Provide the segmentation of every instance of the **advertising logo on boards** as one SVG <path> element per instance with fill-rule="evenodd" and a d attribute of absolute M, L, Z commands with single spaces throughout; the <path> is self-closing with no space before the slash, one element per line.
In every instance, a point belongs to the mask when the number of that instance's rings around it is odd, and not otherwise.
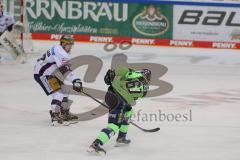
<path fill-rule="evenodd" d="M 156 36 L 164 34 L 168 29 L 169 27 L 169 22 L 167 18 L 161 13 L 160 9 L 154 6 L 155 5 L 151 5 L 149 6 L 144 8 L 143 12 L 142 12 L 134 17 L 136 18 L 133 19 L 133 26 L 134 30 L 140 34 L 147 36 Z"/>

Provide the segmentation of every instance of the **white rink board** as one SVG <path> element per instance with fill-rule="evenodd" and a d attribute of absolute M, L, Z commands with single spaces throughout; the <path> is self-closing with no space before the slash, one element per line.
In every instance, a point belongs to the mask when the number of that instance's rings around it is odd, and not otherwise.
<path fill-rule="evenodd" d="M 215 41 L 236 42 L 240 42 L 239 38 L 235 39 L 232 37 L 236 34 L 240 34 L 240 9 L 236 8 L 213 7 L 201 6 L 179 6 L 175 5 L 174 7 L 173 34 L 173 39 L 178 40 L 187 40 L 210 41 Z M 224 18 L 219 19 L 215 19 L 221 16 Z M 234 15 L 231 21 L 231 14 Z M 211 19 L 207 17 L 216 17 Z M 239 24 L 235 27 L 234 24 Z M 192 24 L 186 24 L 190 22 Z M 232 23 L 226 23 L 231 22 Z"/>
<path fill-rule="evenodd" d="M 141 113 L 157 113 L 159 108 L 166 113 L 184 113 L 192 110 L 193 122 L 143 121 L 134 121 L 138 124 L 146 128 L 150 128 L 160 126 L 161 130 L 157 133 L 150 134 L 141 132 L 136 128 L 131 125 L 128 137 L 133 141 L 129 147 L 118 148 L 114 147 L 116 135 L 104 148 L 107 150 L 107 157 L 101 157 L 89 155 L 86 151 L 88 147 L 98 134 L 102 128 L 106 126 L 107 120 L 106 116 L 101 117 L 92 121 L 81 122 L 76 125 L 67 127 L 51 127 L 48 112 L 51 101 L 51 97 L 47 97 L 33 79 L 33 68 L 36 61 L 41 55 L 32 55 L 27 63 L 23 65 L 17 64 L 0 64 L 0 160 L 97 160 L 101 159 L 120 160 L 167 160 L 239 160 L 240 136 L 240 106 L 240 85 L 239 81 L 240 77 L 240 55 L 238 50 L 210 49 L 181 48 L 161 47 L 134 46 L 130 49 L 125 51 L 118 49 L 112 52 L 105 52 L 102 44 L 76 43 L 72 52 L 73 57 L 81 55 L 91 55 L 99 57 L 103 62 L 103 67 L 95 82 L 89 83 L 84 82 L 83 85 L 88 87 L 106 91 L 107 88 L 104 84 L 103 78 L 105 73 L 111 64 L 112 56 L 119 53 L 127 54 L 129 63 L 149 62 L 162 64 L 168 68 L 168 72 L 159 79 L 173 84 L 173 91 L 164 96 L 142 99 L 134 108 L 135 112 L 141 111 Z M 88 97 L 70 96 L 73 101 L 72 112 L 80 112 L 87 111 L 98 104 Z M 59 42 L 41 41 L 35 41 L 35 44 L 43 54 L 51 45 Z M 84 77 L 86 67 L 81 67 L 75 71 L 80 78 Z"/>

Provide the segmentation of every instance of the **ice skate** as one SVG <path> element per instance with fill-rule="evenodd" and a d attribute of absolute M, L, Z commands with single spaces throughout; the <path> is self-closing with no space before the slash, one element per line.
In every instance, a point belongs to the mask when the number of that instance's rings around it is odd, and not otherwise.
<path fill-rule="evenodd" d="M 102 148 L 100 147 L 100 143 L 97 142 L 97 140 L 93 142 L 87 151 L 87 152 L 99 155 L 106 155 L 106 151 Z"/>
<path fill-rule="evenodd" d="M 69 109 L 64 110 L 66 109 L 62 109 L 61 112 L 61 118 L 65 121 L 74 121 L 78 120 L 78 117 L 75 115 L 71 113 L 70 113 Z"/>
<path fill-rule="evenodd" d="M 130 139 L 126 139 L 126 134 L 121 132 L 120 132 L 117 139 L 116 138 L 116 142 L 115 147 L 128 146 L 131 142 L 131 140 Z"/>
<path fill-rule="evenodd" d="M 52 126 L 55 126 L 63 124 L 63 120 L 60 116 L 60 112 L 55 112 L 57 113 L 52 112 L 52 110 L 49 111 L 51 118 Z"/>

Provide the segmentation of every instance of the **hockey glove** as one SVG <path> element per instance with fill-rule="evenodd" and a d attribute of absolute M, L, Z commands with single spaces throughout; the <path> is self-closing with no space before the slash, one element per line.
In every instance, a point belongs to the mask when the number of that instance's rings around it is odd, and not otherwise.
<path fill-rule="evenodd" d="M 80 79 L 77 79 L 73 80 L 73 90 L 77 91 L 78 92 L 82 92 L 83 91 L 82 84 L 81 80 Z"/>
<path fill-rule="evenodd" d="M 109 69 L 106 74 L 104 78 L 105 84 L 110 85 L 111 85 L 111 84 L 115 77 L 115 72 L 114 71 Z"/>

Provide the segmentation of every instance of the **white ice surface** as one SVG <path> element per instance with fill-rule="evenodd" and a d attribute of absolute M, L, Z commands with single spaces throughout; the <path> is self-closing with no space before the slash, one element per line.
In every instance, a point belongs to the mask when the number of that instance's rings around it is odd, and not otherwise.
<path fill-rule="evenodd" d="M 192 121 L 185 122 L 153 121 L 146 122 L 141 116 L 136 123 L 146 128 L 150 128 L 160 126 L 161 130 L 156 133 L 144 133 L 133 126 L 130 127 L 128 137 L 133 141 L 129 147 L 119 148 L 114 147 L 114 143 L 115 137 L 107 144 L 103 147 L 107 150 L 107 156 L 101 157 L 89 155 L 86 151 L 88 147 L 98 134 L 100 130 L 106 126 L 107 122 L 107 117 L 106 115 L 97 119 L 80 123 L 67 127 L 51 127 L 48 112 L 50 107 L 51 97 L 47 97 L 33 79 L 33 67 L 36 60 L 40 55 L 34 55 L 30 57 L 27 64 L 0 64 L 0 160 L 76 160 L 99 159 L 124 160 L 124 159 L 137 160 L 145 159 L 154 160 L 240 160 L 240 59 L 240 50 L 234 50 L 202 49 L 182 48 L 154 47 L 134 46 L 127 51 L 117 50 L 113 52 L 105 52 L 102 44 L 76 43 L 71 56 L 85 55 L 85 54 L 97 56 L 102 59 L 104 66 L 96 81 L 92 83 L 84 83 L 84 86 L 100 89 L 104 91 L 106 90 L 103 80 L 104 72 L 110 67 L 112 56 L 118 53 L 124 53 L 129 57 L 128 62 L 149 62 L 158 63 L 166 66 L 170 70 L 160 79 L 170 83 L 174 86 L 173 90 L 168 94 L 158 97 L 147 98 L 140 101 L 135 107 L 135 112 L 139 111 L 144 114 L 157 113 L 159 109 L 166 114 L 182 114 L 192 112 Z M 89 110 L 98 104 L 89 98 L 76 96 L 72 96 L 74 103 L 71 110 L 76 113 Z M 35 41 L 35 45 L 42 53 L 56 42 Z M 82 79 L 84 75 L 84 66 L 77 70 L 77 75 Z"/>

